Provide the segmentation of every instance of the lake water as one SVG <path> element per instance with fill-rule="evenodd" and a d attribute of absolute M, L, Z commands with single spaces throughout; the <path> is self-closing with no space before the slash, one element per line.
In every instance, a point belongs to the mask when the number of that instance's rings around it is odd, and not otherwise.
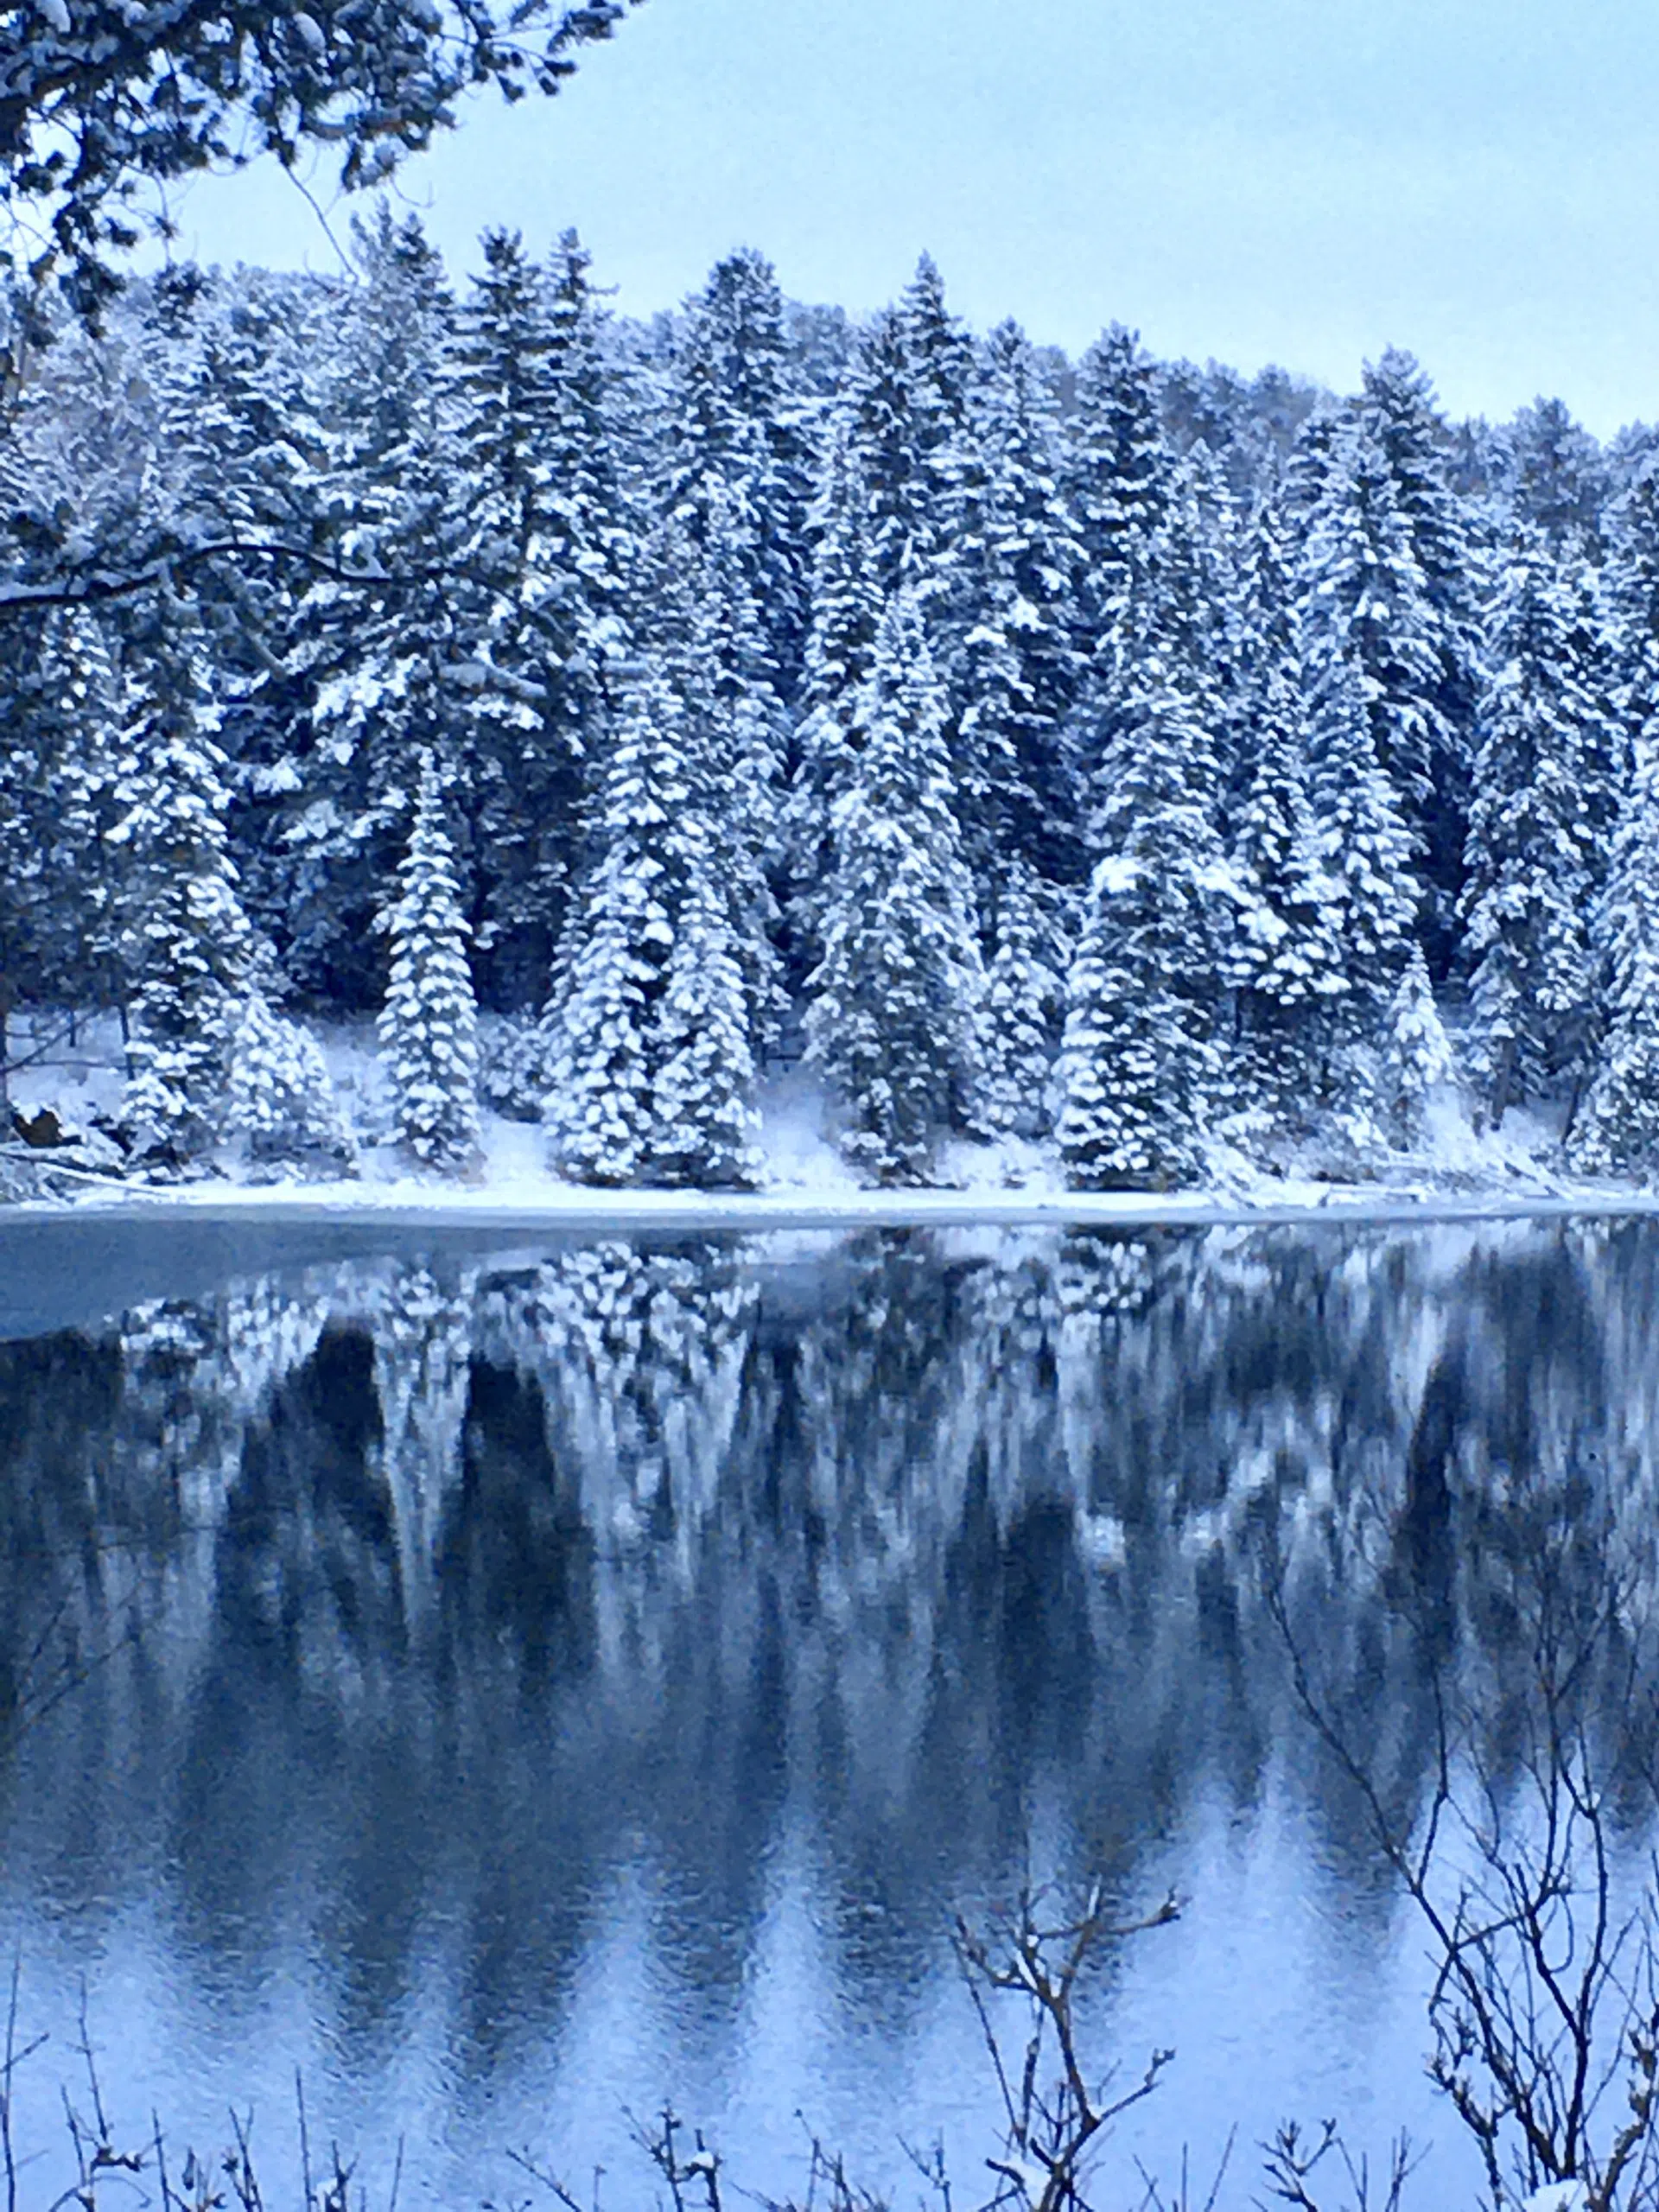
<path fill-rule="evenodd" d="M 1177 2056 L 1106 2147 L 1097 2204 L 1142 2202 L 1139 2170 L 1204 2178 L 1238 2131 L 1224 2205 L 1258 2193 L 1255 2144 L 1284 2118 L 1334 2115 L 1376 2157 L 1402 2125 L 1429 2149 L 1421 2202 L 1451 2204 L 1472 2188 L 1472 2161 L 1424 2077 L 1426 1955 L 1418 1926 L 1380 1868 L 1362 1806 L 1319 1749 L 1296 1698 L 1270 1584 L 1330 1698 L 1406 1803 L 1429 1774 L 1431 1664 L 1497 1685 L 1516 1667 L 1516 1534 L 1567 1505 L 1643 1589 L 1652 1587 L 1659 1230 L 1637 1224 L 1014 1236 L 956 1232 L 505 1244 L 67 1220 L 0 1226 L 0 1686 L 29 1721 L 0 1757 L 0 1939 L 20 1962 L 19 2031 L 51 2038 L 18 2072 L 16 2126 L 42 2204 L 62 2178 L 61 2083 L 84 2107 L 80 1993 L 116 2130 L 218 2147 L 229 2107 L 249 2109 L 270 2197 L 297 2172 L 295 2075 L 302 2075 L 313 2151 L 336 2139 L 384 2206 L 402 2141 L 401 2204 L 524 2202 L 519 2147 L 607 2206 L 654 2201 L 630 2125 L 669 2099 L 719 2145 L 732 2177 L 772 2195 L 804 2188 L 809 2133 L 899 2205 L 921 2193 L 902 2146 L 944 2143 L 961 2207 L 977 2202 L 995 2132 L 995 2087 L 950 1948 L 953 1915 L 977 1924 L 1024 1883 L 1102 1879 L 1125 1917 L 1179 1893 L 1179 1921 L 1108 1948 L 1084 1993 L 1087 2049 L 1128 2085 L 1157 2045 Z"/>

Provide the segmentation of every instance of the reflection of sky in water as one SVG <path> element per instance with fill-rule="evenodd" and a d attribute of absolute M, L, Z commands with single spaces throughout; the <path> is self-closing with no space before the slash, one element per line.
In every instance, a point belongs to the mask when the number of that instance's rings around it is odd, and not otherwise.
<path fill-rule="evenodd" d="M 507 2147 L 543 2152 L 584 2194 L 598 2162 L 614 2203 L 645 2184 L 625 2119 L 672 2096 L 757 2186 L 801 2185 L 809 2128 L 900 2202 L 914 2186 L 897 2144 L 944 2134 L 964 2202 L 988 2143 L 992 2084 L 949 1953 L 950 1915 L 1007 1895 L 1021 1877 L 1101 1866 L 1127 1914 L 1177 1889 L 1185 1916 L 1108 1960 L 1088 2001 L 1091 2037 L 1128 2084 L 1156 2044 L 1179 2053 L 1156 2097 L 1122 2122 L 1106 2160 L 1208 2174 L 1236 2120 L 1238 2201 L 1251 2193 L 1250 2146 L 1283 2117 L 1341 2113 L 1376 2159 L 1398 2126 L 1435 2143 L 1437 2189 L 1469 2171 L 1449 2118 L 1421 2079 L 1423 1945 L 1368 1859 L 1363 1824 L 1311 1751 L 1260 1591 L 1262 1540 L 1291 1562 L 1295 1615 L 1338 1695 L 1408 1796 L 1421 1781 L 1421 1677 L 1402 1609 L 1428 1603 L 1459 1662 L 1503 1677 L 1498 1567 L 1506 1529 L 1593 1450 L 1630 1560 L 1650 1572 L 1653 1236 L 1554 1226 L 1405 1236 L 1238 1234 L 1054 1242 L 872 1237 L 823 1257 L 710 1248 L 324 1263 L 127 1312 L 120 1325 L 0 1347 L 0 1656 L 13 1668 L 49 1603 L 97 1649 L 118 1623 L 131 1637 L 27 1738 L 0 1793 L 0 1936 L 22 1947 L 25 2020 L 54 2037 L 21 2085 L 24 2134 L 51 2144 L 83 1974 L 112 2107 L 216 2145 L 226 2104 L 253 2105 L 272 2183 L 292 2172 L 296 2065 L 320 2145 L 337 2136 L 385 2185 L 404 2134 L 410 2202 L 500 2196 Z"/>

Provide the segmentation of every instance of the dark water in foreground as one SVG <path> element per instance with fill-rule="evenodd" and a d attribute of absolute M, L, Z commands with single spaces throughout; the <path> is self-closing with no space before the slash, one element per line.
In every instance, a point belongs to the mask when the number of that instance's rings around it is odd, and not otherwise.
<path fill-rule="evenodd" d="M 1102 1874 L 1127 1913 L 1179 1890 L 1183 1919 L 1112 1952 L 1088 1996 L 1089 2047 L 1135 2074 L 1155 2044 L 1178 2051 L 1160 2092 L 1117 2131 L 1098 2202 L 1138 2202 L 1135 2163 L 1207 2175 L 1233 2125 L 1248 2147 L 1285 2116 L 1338 2114 L 1376 2153 L 1401 2124 L 1432 2145 L 1424 2202 L 1452 2202 L 1471 2169 L 1423 2077 L 1423 1943 L 1376 1864 L 1361 1809 L 1311 1740 L 1263 1592 L 1275 1570 L 1330 1694 L 1408 1802 L 1432 1755 L 1424 1653 L 1503 1694 L 1527 1529 L 1575 1497 L 1618 1571 L 1652 1589 L 1659 1230 L 1557 1224 L 1415 1231 L 1234 1231 L 1056 1237 L 938 1233 L 357 1254 L 191 1249 L 153 1228 L 114 1260 L 0 1232 L 0 1679 L 33 1718 L 0 1763 L 0 1940 L 21 1952 L 22 2026 L 53 2037 L 19 2078 L 19 2126 L 49 2202 L 83 1977 L 108 2103 L 132 2127 L 156 2107 L 178 2139 L 218 2145 L 226 2105 L 253 2106 L 269 2184 L 294 2172 L 293 2074 L 302 2068 L 314 2137 L 351 2146 L 381 2204 L 403 2136 L 404 2204 L 524 2196 L 504 2152 L 525 2145 L 610 2206 L 652 2201 L 625 2116 L 672 2095 L 755 2187 L 801 2185 L 809 2126 L 905 2205 L 918 2192 L 899 2145 L 944 2136 L 967 2205 L 991 2138 L 992 2085 L 950 1954 L 949 1925 L 1038 1878 Z M 1258 2185 L 1244 2147 L 1223 2202 L 1249 2203 Z M 83 1680 L 54 1702 L 66 1648 Z"/>

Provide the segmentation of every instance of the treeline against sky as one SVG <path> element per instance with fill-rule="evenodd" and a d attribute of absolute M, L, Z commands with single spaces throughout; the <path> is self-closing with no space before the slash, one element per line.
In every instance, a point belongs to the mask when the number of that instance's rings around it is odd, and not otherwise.
<path fill-rule="evenodd" d="M 1489 1125 L 1526 1104 L 1562 1109 L 1575 1166 L 1641 1173 L 1659 1148 L 1658 490 L 1645 431 L 1601 446 L 1550 401 L 1501 426 L 1447 423 L 1411 357 L 1386 352 L 1344 400 L 1287 377 L 1159 363 L 1116 324 L 1075 364 L 1007 324 L 977 340 L 953 316 L 932 264 L 870 323 L 789 303 L 759 252 L 734 252 L 679 313 L 643 326 L 609 314 L 574 234 L 538 263 L 515 234 L 486 234 L 474 276 L 454 287 L 415 221 L 386 214 L 359 232 L 353 280 L 177 269 L 130 289 L 99 334 L 13 302 L 0 455 L 0 1051 L 16 1009 L 118 1008 L 130 1063 L 125 1133 L 142 1157 L 184 1160 L 232 1135 L 263 1154 L 341 1157 L 350 1149 L 308 1020 L 377 1011 L 397 1129 L 423 1160 L 457 1165 L 476 1148 L 480 1101 L 546 1124 L 552 1165 L 594 1183 L 752 1180 L 758 1074 L 801 1049 L 822 1073 L 844 1149 L 876 1180 L 925 1180 L 947 1132 L 1052 1140 L 1078 1185 L 1189 1181 L 1216 1132 L 1264 1156 L 1415 1144 L 1430 1093 L 1457 1075 Z"/>

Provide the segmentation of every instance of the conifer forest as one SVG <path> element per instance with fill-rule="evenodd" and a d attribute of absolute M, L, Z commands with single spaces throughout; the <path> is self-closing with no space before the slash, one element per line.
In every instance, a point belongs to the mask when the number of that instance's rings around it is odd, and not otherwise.
<path fill-rule="evenodd" d="M 541 1126 L 549 1173 L 594 1185 L 744 1188 L 759 1179 L 757 1089 L 804 1062 L 843 1155 L 872 1184 L 926 1184 L 953 1135 L 1044 1146 L 1074 1188 L 1167 1190 L 1202 1182 L 1217 1135 L 1264 1166 L 1409 1155 L 1448 1087 L 1481 1130 L 1534 1113 L 1577 1173 L 1643 1177 L 1659 1160 L 1659 471 L 1645 429 L 1600 444 L 1551 399 L 1501 425 L 1448 420 L 1410 354 L 1381 351 L 1356 393 L 1155 359 L 1118 323 L 1075 361 L 1005 324 L 973 334 L 925 257 L 896 303 L 867 321 L 790 302 L 759 251 L 733 252 L 678 312 L 642 322 L 616 312 L 573 232 L 539 261 L 518 233 L 486 232 L 466 279 L 448 276 L 411 216 L 359 224 L 350 278 L 177 267 L 132 283 L 94 324 L 20 296 L 9 307 L 0 438 L 0 1071 L 59 1022 L 118 1021 L 125 1085 L 106 1147 L 129 1173 L 188 1173 L 227 1151 L 273 1171 L 349 1172 L 355 1144 L 321 1043 L 334 1023 L 374 1023 L 393 1140 L 427 1168 L 465 1172 L 486 1112 Z"/>

